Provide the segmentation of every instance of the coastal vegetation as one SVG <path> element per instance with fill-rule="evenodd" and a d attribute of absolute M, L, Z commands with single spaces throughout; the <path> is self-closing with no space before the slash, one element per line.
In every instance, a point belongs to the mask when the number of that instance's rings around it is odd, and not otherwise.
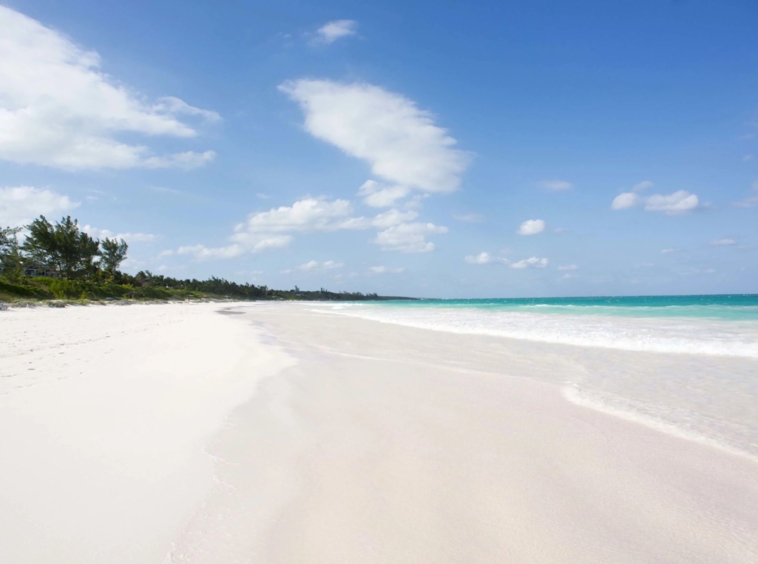
<path fill-rule="evenodd" d="M 296 286 L 293 290 L 279 290 L 247 283 L 239 283 L 215 277 L 202 280 L 172 278 L 145 270 L 133 275 L 119 270 L 126 259 L 129 247 L 125 240 L 113 238 L 96 239 L 82 230 L 77 220 L 68 216 L 53 224 L 41 216 L 26 226 L 0 229 L 0 302 L 29 302 L 55 300 L 86 302 L 120 300 L 200 300 L 204 299 L 353 301 L 403 299 L 356 292 L 332 292 L 322 288 L 316 291 L 303 291 Z"/>

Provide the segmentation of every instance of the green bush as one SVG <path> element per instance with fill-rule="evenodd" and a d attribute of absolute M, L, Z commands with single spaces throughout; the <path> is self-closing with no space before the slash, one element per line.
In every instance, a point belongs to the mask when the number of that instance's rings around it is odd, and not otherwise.
<path fill-rule="evenodd" d="M 54 297 L 44 287 L 23 283 L 12 283 L 6 280 L 0 279 L 0 293 L 8 300 L 16 298 L 25 298 L 48 299 Z"/>

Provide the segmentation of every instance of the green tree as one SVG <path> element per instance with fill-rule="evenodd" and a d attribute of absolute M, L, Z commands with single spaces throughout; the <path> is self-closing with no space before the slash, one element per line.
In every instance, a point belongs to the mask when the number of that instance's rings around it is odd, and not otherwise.
<path fill-rule="evenodd" d="M 99 242 L 80 230 L 77 220 L 72 220 L 70 216 L 65 217 L 53 226 L 43 215 L 27 226 L 29 235 L 21 248 L 32 261 L 55 269 L 61 278 L 68 279 L 89 276 L 97 270 L 94 260 L 100 253 Z"/>
<path fill-rule="evenodd" d="M 15 281 L 19 279 L 23 271 L 23 266 L 24 260 L 19 247 L 17 234 L 22 228 L 18 227 L 14 228 L 9 227 L 4 229 L 0 229 L 0 265 L 3 275 L 9 279 Z"/>
<path fill-rule="evenodd" d="M 101 258 L 100 265 L 103 270 L 111 274 L 115 274 L 121 264 L 125 259 L 127 255 L 128 245 L 123 239 L 112 239 L 106 238 L 100 243 L 101 251 Z"/>

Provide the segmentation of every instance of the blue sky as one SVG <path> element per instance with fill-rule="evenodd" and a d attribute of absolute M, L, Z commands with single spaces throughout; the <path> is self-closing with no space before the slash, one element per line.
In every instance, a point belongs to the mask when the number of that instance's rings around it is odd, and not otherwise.
<path fill-rule="evenodd" d="M 0 224 L 18 224 L 43 213 L 53 218 L 71 214 L 97 236 L 122 235 L 130 244 L 129 272 L 144 269 L 182 278 L 215 275 L 284 289 L 294 286 L 435 297 L 465 297 L 758 292 L 758 5 L 754 1 L 518 2 L 441 3 L 437 2 L 110 2 L 6 1 L 0 8 Z"/>

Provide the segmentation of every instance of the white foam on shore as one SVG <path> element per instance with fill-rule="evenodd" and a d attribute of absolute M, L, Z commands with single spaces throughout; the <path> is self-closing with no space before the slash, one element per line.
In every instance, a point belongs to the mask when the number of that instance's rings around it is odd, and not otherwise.
<path fill-rule="evenodd" d="M 633 407 L 633 402 L 621 397 L 595 393 L 580 388 L 573 384 L 568 384 L 563 389 L 563 394 L 566 400 L 574 404 L 642 425 L 678 438 L 696 442 L 728 453 L 732 455 L 745 458 L 758 464 L 758 455 L 744 450 L 738 445 L 733 445 L 727 436 L 713 436 L 713 431 L 703 427 L 696 430 L 695 418 L 682 418 L 677 424 L 641 411 L 644 407 L 640 405 Z"/>
<path fill-rule="evenodd" d="M 462 334 L 484 335 L 586 347 L 596 347 L 643 352 L 672 353 L 758 358 L 758 322 L 695 318 L 636 318 L 616 316 L 545 314 L 458 308 L 454 309 L 426 307 L 376 306 L 363 305 L 350 308 L 321 306 L 316 311 L 348 316 L 424 329 Z"/>

